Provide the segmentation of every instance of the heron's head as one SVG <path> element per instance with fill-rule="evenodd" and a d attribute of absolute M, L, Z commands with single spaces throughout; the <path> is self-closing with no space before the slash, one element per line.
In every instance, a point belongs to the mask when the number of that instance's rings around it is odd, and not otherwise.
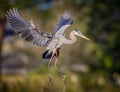
<path fill-rule="evenodd" d="M 76 35 L 87 40 L 91 40 L 85 36 L 79 31 L 76 29 L 74 30 L 75 34 Z"/>

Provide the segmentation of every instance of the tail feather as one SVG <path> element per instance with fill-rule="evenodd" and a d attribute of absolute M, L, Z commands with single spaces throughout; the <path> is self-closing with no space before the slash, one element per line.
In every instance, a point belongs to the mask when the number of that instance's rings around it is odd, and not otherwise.
<path fill-rule="evenodd" d="M 50 52 L 49 54 L 49 50 L 47 50 L 42 54 L 42 58 L 45 59 L 50 59 L 52 56 L 53 52 Z M 58 57 L 60 52 L 60 50 L 59 52 L 60 48 L 58 48 L 56 54 L 55 52 L 54 56 Z"/>
<path fill-rule="evenodd" d="M 48 50 L 44 52 L 42 56 L 43 59 L 50 59 L 52 55 L 52 51 L 50 54 L 49 51 L 50 50 Z"/>

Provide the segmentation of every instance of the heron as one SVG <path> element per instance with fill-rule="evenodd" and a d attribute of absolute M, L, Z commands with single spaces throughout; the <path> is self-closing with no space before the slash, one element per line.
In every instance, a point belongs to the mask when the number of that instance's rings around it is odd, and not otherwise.
<path fill-rule="evenodd" d="M 73 24 L 73 20 L 69 12 L 67 11 L 64 12 L 61 16 L 56 24 L 54 31 L 54 32 L 51 33 L 47 32 L 41 30 L 36 27 L 32 20 L 28 21 L 30 22 L 25 21 L 24 17 L 23 19 L 22 17 L 19 13 L 17 9 L 18 8 L 12 8 L 14 9 L 9 9 L 6 14 L 7 20 L 9 24 L 10 24 L 12 28 L 16 33 L 17 34 L 21 37 L 26 41 L 38 46 L 45 47 L 45 51 L 42 55 L 43 60 L 44 59 L 48 59 L 49 60 L 48 65 L 48 70 L 49 70 L 51 62 L 53 58 L 57 58 L 56 59 L 54 64 L 56 68 L 57 67 L 57 63 L 60 52 L 60 50 L 63 44 L 72 44 L 76 42 L 77 41 L 76 36 L 78 36 L 87 40 L 91 40 L 90 39 L 83 35 L 80 31 L 75 28 L 74 30 L 70 32 L 70 39 L 67 39 L 65 36 L 65 32 L 67 29 L 68 28 Z"/>

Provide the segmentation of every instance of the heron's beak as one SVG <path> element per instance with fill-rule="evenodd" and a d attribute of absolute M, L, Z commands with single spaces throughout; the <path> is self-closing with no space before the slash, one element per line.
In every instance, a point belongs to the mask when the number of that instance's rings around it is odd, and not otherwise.
<path fill-rule="evenodd" d="M 80 35 L 80 37 L 85 39 L 89 41 L 90 41 L 90 39 L 83 35 Z"/>

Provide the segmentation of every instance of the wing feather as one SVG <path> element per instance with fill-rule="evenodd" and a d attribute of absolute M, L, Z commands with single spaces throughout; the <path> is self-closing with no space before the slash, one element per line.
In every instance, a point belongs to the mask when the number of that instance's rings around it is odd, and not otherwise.
<path fill-rule="evenodd" d="M 9 22 L 13 29 L 18 34 L 26 41 L 33 43 L 33 44 L 41 46 L 46 47 L 51 40 L 53 36 L 53 34 L 51 33 L 44 32 L 39 30 L 34 26 L 32 25 L 34 25 L 33 22 L 29 23 L 26 22 L 19 14 L 16 8 L 12 8 L 14 9 L 9 9 L 11 10 L 7 11 L 6 18 L 7 16 L 7 21 Z"/>
<path fill-rule="evenodd" d="M 73 18 L 72 20 L 71 16 L 69 12 L 65 12 L 58 21 L 56 26 L 55 29 L 55 35 L 59 34 L 63 35 L 65 30 L 70 26 L 73 24 Z"/>

